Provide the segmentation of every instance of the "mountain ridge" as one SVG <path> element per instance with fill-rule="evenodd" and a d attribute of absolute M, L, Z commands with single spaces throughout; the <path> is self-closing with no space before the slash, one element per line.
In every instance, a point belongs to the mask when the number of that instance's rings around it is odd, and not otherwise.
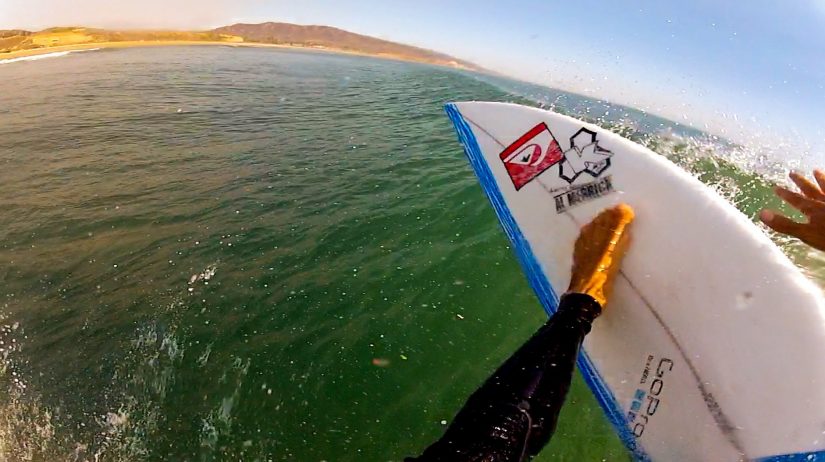
<path fill-rule="evenodd" d="M 346 51 L 353 51 L 372 55 L 393 57 L 406 56 L 418 61 L 463 68 L 479 68 L 476 65 L 436 51 L 390 41 L 348 31 L 331 26 L 321 25 L 298 25 L 289 23 L 273 22 L 255 24 L 239 23 L 214 29 L 216 33 L 243 37 L 248 42 L 281 44 L 290 45 L 297 44 L 319 48 L 328 48 Z"/>

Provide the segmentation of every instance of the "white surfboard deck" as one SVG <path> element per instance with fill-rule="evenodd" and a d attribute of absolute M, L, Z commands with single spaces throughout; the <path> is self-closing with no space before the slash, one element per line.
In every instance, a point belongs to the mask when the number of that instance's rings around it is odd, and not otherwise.
<path fill-rule="evenodd" d="M 821 293 L 751 221 L 704 184 L 654 152 L 596 126 L 548 111 L 511 104 L 475 102 L 448 104 L 446 108 L 473 167 L 517 253 L 528 279 L 548 314 L 554 313 L 559 297 L 569 284 L 573 245 L 581 227 L 607 207 L 623 202 L 633 206 L 637 216 L 631 227 L 631 243 L 606 311 L 596 320 L 578 361 L 579 369 L 620 436 L 637 460 L 670 461 L 825 461 L 825 304 Z"/>

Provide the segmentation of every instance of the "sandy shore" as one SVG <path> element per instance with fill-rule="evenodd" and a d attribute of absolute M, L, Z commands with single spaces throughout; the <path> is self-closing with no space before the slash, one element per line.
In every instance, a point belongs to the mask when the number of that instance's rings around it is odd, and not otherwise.
<path fill-rule="evenodd" d="M 121 41 L 117 42 L 98 42 L 30 49 L 4 53 L 0 53 L 0 60 L 11 59 L 59 52 L 85 50 L 103 48 L 121 48 L 167 46 L 216 46 L 266 48 L 274 48 L 289 49 L 335 53 L 363 56 L 409 62 L 416 62 L 440 66 L 444 66 L 444 64 L 409 59 L 402 56 L 383 54 L 373 54 L 323 47 L 307 47 L 301 46 L 243 42 L 217 41 Z M 467 69 L 461 66 L 446 66 L 456 68 Z"/>
<path fill-rule="evenodd" d="M 121 41 L 117 42 L 94 42 L 79 44 L 30 49 L 10 52 L 8 53 L 0 53 L 0 59 L 9 59 L 53 53 L 65 51 L 72 51 L 93 49 L 100 48 L 122 48 L 141 47 L 164 46 L 191 46 L 196 45 L 213 46 L 217 45 L 230 46 L 259 47 L 296 48 L 306 48 L 300 47 L 270 44 L 264 44 L 237 42 L 206 41 Z"/>

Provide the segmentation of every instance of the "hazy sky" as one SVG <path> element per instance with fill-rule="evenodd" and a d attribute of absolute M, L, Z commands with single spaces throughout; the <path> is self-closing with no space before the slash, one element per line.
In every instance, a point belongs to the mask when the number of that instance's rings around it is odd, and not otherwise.
<path fill-rule="evenodd" d="M 113 27 L 206 28 L 237 22 L 285 21 L 306 24 L 323 24 L 443 51 L 522 79 L 638 107 L 718 133 L 744 131 L 746 137 L 778 133 L 784 137 L 804 139 L 825 156 L 825 113 L 825 0 L 704 0 L 682 1 L 581 0 L 577 1 L 519 0 L 500 1 L 436 0 L 65 0 L 0 0 L 0 28 L 18 27 L 36 29 L 56 25 L 76 24 Z"/>

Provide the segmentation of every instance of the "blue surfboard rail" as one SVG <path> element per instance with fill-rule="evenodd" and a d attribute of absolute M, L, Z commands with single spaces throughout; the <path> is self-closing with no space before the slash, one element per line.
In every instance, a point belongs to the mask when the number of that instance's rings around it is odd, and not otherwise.
<path fill-rule="evenodd" d="M 825 462 L 825 451 L 819 451 L 814 453 L 803 453 L 780 455 L 756 459 L 754 462 Z"/>
<path fill-rule="evenodd" d="M 484 158 L 475 135 L 455 104 L 450 103 L 445 105 L 445 111 L 453 124 L 459 140 L 482 187 L 493 207 L 501 225 L 514 247 L 515 252 L 530 285 L 548 316 L 556 312 L 558 307 L 559 297 L 537 260 L 507 205 L 489 166 Z M 651 461 L 650 457 L 636 439 L 626 422 L 624 413 L 621 406 L 596 369 L 586 352 L 582 350 L 579 355 L 577 364 L 585 382 L 591 390 L 623 443 L 629 449 L 635 461 L 646 462 Z M 755 459 L 754 462 L 825 462 L 825 450 L 819 452 L 778 455 Z"/>

